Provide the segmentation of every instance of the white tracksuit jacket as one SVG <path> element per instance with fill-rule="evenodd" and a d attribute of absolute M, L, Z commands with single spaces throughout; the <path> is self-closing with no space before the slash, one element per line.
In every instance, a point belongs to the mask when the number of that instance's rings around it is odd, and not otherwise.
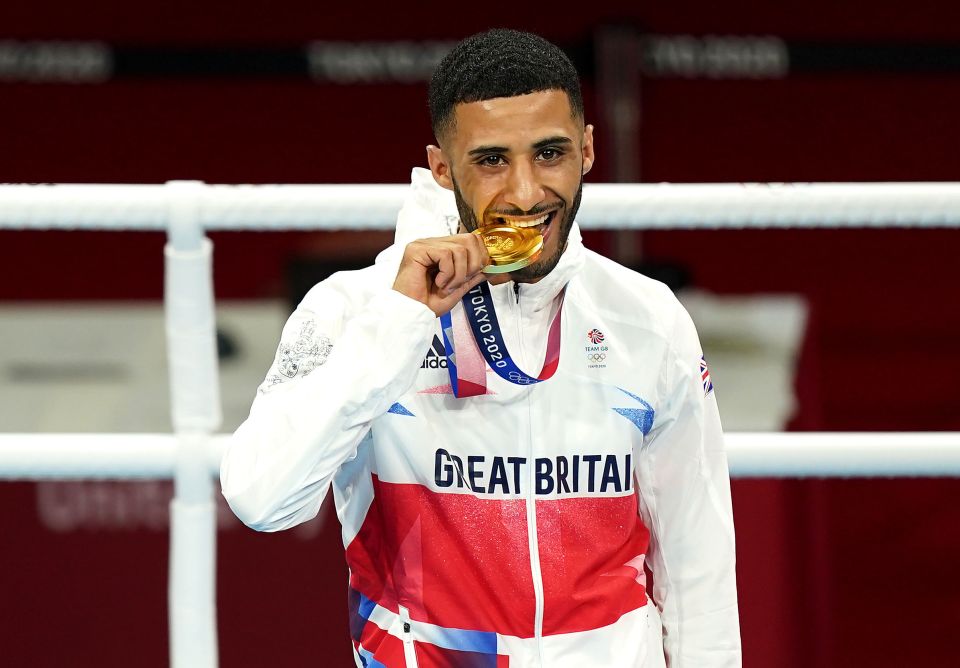
<path fill-rule="evenodd" d="M 414 238 L 447 234 L 457 219 L 452 198 L 423 170 L 414 170 L 414 184 L 398 223 L 397 241 L 370 269 L 336 274 L 314 287 L 286 323 L 276 360 L 222 460 L 222 493 L 241 520 L 259 531 L 283 530 L 315 516 L 331 485 L 350 569 L 349 614 L 356 664 L 369 667 L 570 668 L 663 666 L 690 668 L 732 667 L 741 665 L 729 478 L 717 406 L 693 323 L 668 288 L 583 248 L 576 226 L 557 267 L 537 284 L 491 286 L 507 350 L 522 370 L 535 376 L 542 366 L 549 324 L 564 287 L 560 365 L 553 378 L 533 386 L 518 386 L 487 373 L 488 395 L 459 399 L 451 395 L 438 320 L 429 309 L 391 289 L 404 244 Z M 596 345 L 587 333 L 601 332 L 604 340 Z M 644 563 L 653 571 L 649 588 Z"/>

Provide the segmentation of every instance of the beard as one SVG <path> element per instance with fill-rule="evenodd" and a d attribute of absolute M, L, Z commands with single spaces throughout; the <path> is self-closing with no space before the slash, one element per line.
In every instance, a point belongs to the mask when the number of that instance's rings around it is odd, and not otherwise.
<path fill-rule="evenodd" d="M 556 267 L 562 254 L 566 248 L 567 240 L 580 205 L 582 196 L 583 178 L 582 175 L 576 192 L 570 202 L 560 198 L 563 205 L 560 210 L 562 214 L 562 219 L 553 221 L 556 226 L 553 233 L 557 235 L 557 251 L 547 258 L 542 255 L 534 262 L 509 274 L 512 279 L 517 282 L 532 282 L 544 277 Z M 481 227 L 477 216 L 465 200 L 456 181 L 451 175 L 454 187 L 455 199 L 461 222 L 469 233 Z M 520 211 L 498 212 L 504 215 L 537 215 L 537 207 L 527 212 Z"/>

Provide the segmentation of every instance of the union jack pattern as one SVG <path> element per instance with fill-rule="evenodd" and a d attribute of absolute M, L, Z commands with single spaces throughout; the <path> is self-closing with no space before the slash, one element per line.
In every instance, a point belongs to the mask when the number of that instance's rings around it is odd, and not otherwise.
<path fill-rule="evenodd" d="M 594 328 L 587 333 L 588 339 L 595 345 L 600 343 L 604 341 L 604 336 L 602 332 L 598 329 Z"/>
<path fill-rule="evenodd" d="M 700 363 L 700 373 L 704 392 L 704 396 L 706 396 L 714 389 L 710 375 L 709 369 L 704 356 L 701 356 Z"/>

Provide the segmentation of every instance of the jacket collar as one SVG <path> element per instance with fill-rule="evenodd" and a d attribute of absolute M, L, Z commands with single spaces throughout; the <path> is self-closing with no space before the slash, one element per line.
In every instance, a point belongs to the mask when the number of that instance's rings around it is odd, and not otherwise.
<path fill-rule="evenodd" d="M 571 229 L 566 246 L 557 264 L 552 271 L 535 283 L 519 283 L 519 297 L 525 309 L 530 308 L 535 311 L 549 307 L 568 283 L 580 270 L 584 261 L 584 248 L 579 227 L 575 222 Z M 515 282 L 510 282 L 491 287 L 491 291 L 497 299 L 516 299 Z"/>

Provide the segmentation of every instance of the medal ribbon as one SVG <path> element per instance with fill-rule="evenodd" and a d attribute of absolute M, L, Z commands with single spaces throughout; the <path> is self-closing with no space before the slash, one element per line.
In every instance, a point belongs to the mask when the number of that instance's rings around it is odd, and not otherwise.
<path fill-rule="evenodd" d="M 452 311 L 441 316 L 442 331 L 448 359 L 448 370 L 454 395 L 459 398 L 484 394 L 486 390 L 486 370 L 482 360 L 495 372 L 507 381 L 520 385 L 531 385 L 548 379 L 553 376 L 559 366 L 560 342 L 560 317 L 562 310 L 562 298 L 548 330 L 547 346 L 542 371 L 534 378 L 518 368 L 507 350 L 496 315 L 489 286 L 484 282 L 471 289 L 462 299 L 462 309 Z"/>

